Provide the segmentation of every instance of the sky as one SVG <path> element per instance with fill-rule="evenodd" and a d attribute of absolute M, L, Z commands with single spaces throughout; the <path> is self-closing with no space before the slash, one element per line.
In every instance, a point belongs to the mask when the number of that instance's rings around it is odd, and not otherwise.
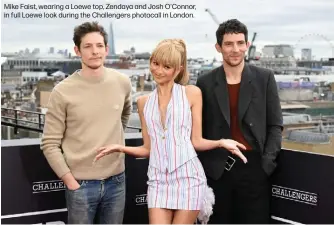
<path fill-rule="evenodd" d="M 254 32 L 258 32 L 254 43 L 259 52 L 265 44 L 289 44 L 295 48 L 296 57 L 300 56 L 301 48 L 311 48 L 316 58 L 325 57 L 323 58 L 334 57 L 334 4 L 334 0 L 240 0 L 236 1 L 218 0 L 81 0 L 3 0 L 1 12 L 1 52 L 14 52 L 19 50 L 40 48 L 41 52 L 47 52 L 50 46 L 57 50 L 66 49 L 73 53 L 73 44 L 72 37 L 74 27 L 86 21 L 98 21 L 108 32 L 111 21 L 113 24 L 116 53 L 120 53 L 135 46 L 136 52 L 151 52 L 158 42 L 165 38 L 182 38 L 186 41 L 189 57 L 201 57 L 209 59 L 221 57 L 214 48 L 215 40 L 215 32 L 218 26 L 209 13 L 204 10 L 209 9 L 216 17 L 219 22 L 234 18 L 238 19 L 248 27 L 250 40 Z M 188 18 L 124 19 L 80 18 L 56 19 L 38 18 L 31 19 L 25 18 L 4 18 L 4 13 L 18 12 L 25 13 L 53 12 L 60 13 L 60 10 L 35 10 L 21 9 L 16 10 L 4 9 L 4 4 L 50 4 L 64 5 L 68 4 L 79 5 L 88 5 L 97 4 L 102 5 L 106 8 L 107 4 L 117 5 L 162 4 L 196 5 L 196 10 L 185 9 L 175 10 L 162 9 L 158 10 L 124 10 L 84 10 L 80 9 L 64 10 L 63 13 L 76 13 L 85 12 L 91 15 L 94 11 L 102 13 L 106 12 L 113 13 L 141 13 L 145 12 L 152 13 L 160 12 L 184 13 L 192 13 L 195 18 Z"/>

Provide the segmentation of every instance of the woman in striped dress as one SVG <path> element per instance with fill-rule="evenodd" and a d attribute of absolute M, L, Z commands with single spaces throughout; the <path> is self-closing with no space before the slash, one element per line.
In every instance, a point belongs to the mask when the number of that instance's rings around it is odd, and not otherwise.
<path fill-rule="evenodd" d="M 243 159 L 246 164 L 247 160 L 238 148 L 246 148 L 241 144 L 232 140 L 207 140 L 202 138 L 202 97 L 200 89 L 192 85 L 185 86 L 188 81 L 186 45 L 181 39 L 168 39 L 159 43 L 150 58 L 150 69 L 158 87 L 148 95 L 138 98 L 137 102 L 142 128 L 144 146 L 134 147 L 115 145 L 99 148 L 96 160 L 113 152 L 122 152 L 139 157 L 149 157 L 148 180 L 148 197 L 149 219 L 150 223 L 159 224 L 167 223 L 172 224 L 193 224 L 197 218 L 203 223 L 207 223 L 210 215 L 214 198 L 212 190 L 208 187 L 204 171 L 195 151 L 204 151 L 221 147 L 228 150 Z"/>

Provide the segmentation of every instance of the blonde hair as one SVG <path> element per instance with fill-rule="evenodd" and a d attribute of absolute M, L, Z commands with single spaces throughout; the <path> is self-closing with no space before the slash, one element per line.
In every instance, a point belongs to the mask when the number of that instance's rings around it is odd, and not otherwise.
<path fill-rule="evenodd" d="M 174 82 L 182 85 L 186 85 L 188 83 L 189 79 L 189 75 L 187 65 L 187 56 L 186 45 L 184 41 L 180 39 L 166 39 L 162 41 L 161 41 L 153 51 L 150 58 L 150 65 L 154 59 L 157 63 L 170 66 L 173 68 L 178 69 L 182 66 L 182 67 L 179 73 L 174 80 Z"/>

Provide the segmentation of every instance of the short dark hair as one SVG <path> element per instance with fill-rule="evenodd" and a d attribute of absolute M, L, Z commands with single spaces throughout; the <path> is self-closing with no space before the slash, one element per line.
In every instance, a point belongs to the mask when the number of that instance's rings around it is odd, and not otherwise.
<path fill-rule="evenodd" d="M 246 25 L 245 25 L 238 20 L 236 19 L 230 19 L 220 24 L 216 32 L 216 36 L 217 42 L 219 45 L 220 46 L 222 45 L 223 37 L 226 34 L 233 34 L 243 33 L 245 37 L 245 40 L 247 43 L 248 39 L 248 31 Z"/>
<path fill-rule="evenodd" d="M 94 32 L 98 32 L 103 36 L 105 45 L 106 47 L 107 43 L 108 36 L 104 28 L 96 22 L 86 22 L 76 27 L 75 26 L 74 31 L 73 40 L 75 45 L 79 48 L 80 48 L 80 46 L 82 39 L 86 34 Z"/>

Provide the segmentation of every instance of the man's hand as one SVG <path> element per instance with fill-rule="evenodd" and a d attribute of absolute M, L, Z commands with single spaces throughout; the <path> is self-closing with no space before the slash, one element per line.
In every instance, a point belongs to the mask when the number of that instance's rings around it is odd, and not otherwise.
<path fill-rule="evenodd" d="M 80 188 L 80 184 L 77 181 L 72 174 L 73 173 L 68 173 L 66 174 L 61 178 L 69 190 L 76 190 Z"/>
<path fill-rule="evenodd" d="M 247 163 L 247 159 L 239 149 L 240 148 L 246 150 L 246 147 L 242 144 L 233 140 L 229 139 L 221 139 L 220 142 L 220 147 L 222 147 L 226 149 L 232 153 L 232 154 L 236 155 L 243 160 L 244 163 Z"/>

